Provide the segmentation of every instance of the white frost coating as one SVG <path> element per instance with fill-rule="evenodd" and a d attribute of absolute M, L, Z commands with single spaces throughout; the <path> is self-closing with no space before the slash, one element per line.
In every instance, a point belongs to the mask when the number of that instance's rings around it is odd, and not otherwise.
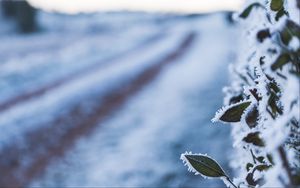
<path fill-rule="evenodd" d="M 290 16 L 290 19 L 294 21 L 295 23 L 300 24 L 300 12 L 297 8 L 297 0 L 287 0 L 286 3 L 287 8 Z"/>
<path fill-rule="evenodd" d="M 299 50 L 300 44 L 299 40 L 295 37 L 292 37 L 291 41 L 289 43 L 289 47 L 294 51 L 296 51 L 298 48 Z"/>
<path fill-rule="evenodd" d="M 284 116 L 277 119 L 277 120 L 272 123 L 273 128 L 266 129 L 264 132 L 262 132 L 264 139 L 265 137 L 266 146 L 266 150 L 269 152 L 276 150 L 287 138 L 289 134 L 290 131 L 288 126 L 286 126 L 290 118 L 289 116 Z"/>
<path fill-rule="evenodd" d="M 180 160 L 181 159 L 183 161 L 184 165 L 188 167 L 188 171 L 194 173 L 196 174 L 194 175 L 199 175 L 199 174 L 203 176 L 204 178 L 208 178 L 205 176 L 204 176 L 197 171 L 190 163 L 186 157 L 185 155 L 195 155 L 197 154 L 192 154 L 192 152 L 188 152 L 186 151 L 185 153 L 181 154 Z"/>
<path fill-rule="evenodd" d="M 283 184 L 287 184 L 288 180 L 288 176 L 287 178 L 284 168 L 282 164 L 282 162 L 277 152 L 273 155 L 274 162 L 278 165 L 275 165 L 267 171 L 269 172 L 265 174 L 265 179 L 267 179 L 268 180 L 264 186 L 265 187 L 279 187 L 277 186 Z M 281 172 L 280 177 L 281 177 L 279 180 L 278 176 L 278 172 Z M 283 181 L 285 182 L 282 182 Z"/>
<path fill-rule="evenodd" d="M 271 0 L 266 1 L 262 0 L 252 0 L 246 2 L 245 8 L 254 3 L 259 3 L 266 8 L 253 8 L 247 19 L 239 19 L 244 31 L 241 40 L 240 54 L 236 65 L 230 65 L 230 71 L 232 74 L 232 85 L 223 89 L 226 94 L 225 101 L 225 107 L 218 111 L 212 121 L 219 121 L 219 119 L 229 107 L 228 105 L 231 98 L 242 95 L 251 101 L 251 105 L 244 112 L 240 122 L 232 125 L 233 145 L 236 150 L 231 166 L 238 169 L 238 176 L 235 183 L 247 186 L 246 178 L 248 173 L 246 169 L 246 164 L 251 163 L 271 165 L 271 159 L 266 156 L 270 155 L 274 158 L 274 164 L 270 169 L 263 171 L 254 173 L 254 179 L 263 178 L 266 182 L 265 187 L 281 187 L 289 182 L 285 168 L 281 163 L 283 159 L 278 154 L 278 149 L 283 148 L 291 168 L 297 167 L 299 163 L 299 156 L 294 149 L 288 145 L 286 146 L 288 140 L 294 140 L 290 137 L 292 128 L 299 132 L 299 129 L 290 122 L 299 123 L 300 106 L 299 87 L 299 78 L 289 72 L 295 69 L 290 63 L 286 64 L 282 67 L 275 70 L 271 67 L 282 53 L 294 52 L 300 49 L 300 41 L 297 37 L 293 36 L 287 45 L 283 44 L 278 33 L 284 29 L 288 20 L 293 21 L 299 25 L 300 12 L 296 4 L 296 0 L 292 0 L 284 1 L 284 7 L 288 14 L 283 16 L 276 21 L 276 11 L 271 10 Z M 255 127 L 248 127 L 244 116 L 252 107 L 252 105 L 256 105 L 258 110 L 258 121 Z M 260 136 L 264 143 L 263 147 L 245 143 L 242 139 L 247 135 L 254 132 L 260 132 Z M 261 42 L 257 40 L 257 33 L 263 29 L 269 29 L 271 37 L 265 39 Z M 263 161 L 258 163 L 251 155 L 264 157 Z M 250 93 L 255 90 L 256 94 Z M 254 170 L 250 168 L 250 171 Z"/>
<path fill-rule="evenodd" d="M 260 171 L 256 170 L 253 175 L 253 179 L 256 181 L 260 179 L 261 178 L 263 178 L 263 175 L 264 173 Z"/>

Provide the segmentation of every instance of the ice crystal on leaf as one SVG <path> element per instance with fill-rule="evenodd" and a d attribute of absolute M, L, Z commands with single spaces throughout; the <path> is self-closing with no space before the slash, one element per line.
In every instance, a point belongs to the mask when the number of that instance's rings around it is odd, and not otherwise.
<path fill-rule="evenodd" d="M 236 152 L 232 159 L 231 165 L 237 170 L 237 176 L 233 184 L 226 176 L 222 177 L 226 185 L 233 186 L 238 185 L 241 187 L 259 187 L 263 186 L 280 187 L 295 187 L 300 186 L 300 148 L 299 144 L 300 138 L 300 88 L 300 0 L 249 0 L 242 11 L 235 17 L 241 24 L 243 30 L 240 54 L 238 58 L 238 63 L 229 67 L 232 79 L 231 85 L 224 88 L 225 96 L 224 103 L 224 107 L 217 112 L 212 122 L 223 122 L 232 124 L 233 145 Z M 188 167 L 199 173 L 187 160 Z"/>

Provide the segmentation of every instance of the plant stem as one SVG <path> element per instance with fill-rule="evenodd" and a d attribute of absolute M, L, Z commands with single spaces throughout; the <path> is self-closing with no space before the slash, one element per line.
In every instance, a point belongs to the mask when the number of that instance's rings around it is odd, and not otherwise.
<path fill-rule="evenodd" d="M 256 158 L 253 153 L 253 152 L 251 148 L 250 150 L 254 164 L 256 164 Z"/>
<path fill-rule="evenodd" d="M 229 180 L 231 179 L 227 176 L 226 175 L 226 179 L 234 188 L 238 188 L 239 187 L 235 185 L 232 180 Z"/>
<path fill-rule="evenodd" d="M 283 163 L 283 167 L 284 167 L 287 173 L 288 177 L 290 181 L 290 185 L 288 185 L 293 187 L 293 178 L 290 167 L 289 166 L 288 160 L 283 147 L 281 147 L 283 146 L 279 147 L 278 151 Z"/>

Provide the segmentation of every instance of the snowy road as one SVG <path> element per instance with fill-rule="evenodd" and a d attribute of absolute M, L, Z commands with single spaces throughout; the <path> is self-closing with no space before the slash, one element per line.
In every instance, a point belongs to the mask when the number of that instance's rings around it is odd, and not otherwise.
<path fill-rule="evenodd" d="M 221 89 L 226 81 L 226 65 L 231 61 L 235 45 L 234 41 L 235 29 L 228 26 L 222 14 L 195 19 L 181 20 L 155 27 L 150 24 L 151 32 L 138 31 L 131 28 L 124 34 L 126 39 L 117 44 L 124 44 L 138 35 L 139 39 L 124 47 L 112 52 L 104 58 L 102 53 L 95 56 L 90 47 L 94 37 L 81 41 L 81 48 L 88 48 L 85 53 L 81 54 L 84 64 L 56 63 L 60 65 L 62 71 L 56 71 L 50 67 L 50 73 L 34 75 L 52 64 L 35 61 L 32 65 L 33 69 L 12 67 L 20 61 L 15 59 L 11 62 L 11 55 L 0 55 L 5 62 L 0 65 L 2 73 L 3 96 L 0 101 L 1 153 L 0 168 L 1 172 L 0 185 L 65 186 L 197 186 L 217 185 L 219 181 L 205 181 L 188 173 L 179 159 L 180 153 L 189 150 L 209 153 L 221 161 L 223 166 L 228 167 L 227 161 L 225 148 L 229 148 L 229 127 L 211 125 L 210 119 L 222 102 Z M 22 82 L 16 82 L 15 87 L 8 87 L 15 79 L 15 74 L 27 79 Z M 43 50 L 33 50 L 27 61 L 36 59 Z M 33 77 L 41 77 L 38 83 Z M 69 48 L 68 41 L 63 49 Z M 46 55 L 43 60 L 48 60 Z"/>

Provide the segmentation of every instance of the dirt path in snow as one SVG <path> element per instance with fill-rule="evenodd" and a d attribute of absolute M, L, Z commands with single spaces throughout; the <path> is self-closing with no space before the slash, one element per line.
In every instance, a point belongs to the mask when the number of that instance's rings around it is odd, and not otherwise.
<path fill-rule="evenodd" d="M 11 98 L 3 102 L 0 102 L 0 113 L 9 109 L 13 107 L 14 106 L 27 101 L 34 98 L 39 97 L 50 91 L 63 85 L 65 85 L 74 80 L 85 76 L 106 66 L 110 66 L 113 64 L 110 62 L 117 60 L 117 59 L 121 59 L 128 54 L 132 54 L 131 53 L 143 48 L 158 41 L 164 37 L 166 35 L 162 34 L 158 34 L 151 37 L 150 37 L 140 44 L 133 48 L 112 57 L 110 57 L 97 63 L 87 67 L 79 71 L 59 79 L 42 87 L 31 90 Z"/>
<path fill-rule="evenodd" d="M 24 143 L 20 144 L 14 143 L 4 148 L 0 154 L 0 169 L 6 174 L 1 174 L 0 181 L 0 186 L 11 187 L 18 187 L 27 185 L 35 178 L 42 174 L 45 169 L 52 159 L 63 156 L 66 151 L 73 146 L 77 139 L 81 137 L 86 136 L 96 128 L 99 124 L 112 117 L 117 110 L 121 108 L 127 101 L 157 77 L 165 67 L 175 62 L 189 51 L 189 47 L 194 43 L 197 33 L 191 33 L 186 36 L 177 49 L 167 55 L 149 68 L 145 70 L 129 82 L 120 86 L 116 89 L 112 91 L 108 91 L 106 95 L 101 97 L 86 100 L 95 101 L 102 101 L 102 103 L 94 105 L 88 112 L 84 110 L 82 101 L 78 101 L 77 105 L 72 107 L 64 115 L 57 118 L 41 128 L 36 130 L 25 135 Z M 51 85 L 21 96 L 9 103 L 0 105 L 0 112 L 22 102 L 43 94 L 47 91 L 66 83 L 76 78 L 72 75 Z M 88 74 L 90 70 L 83 70 L 80 75 Z"/>

